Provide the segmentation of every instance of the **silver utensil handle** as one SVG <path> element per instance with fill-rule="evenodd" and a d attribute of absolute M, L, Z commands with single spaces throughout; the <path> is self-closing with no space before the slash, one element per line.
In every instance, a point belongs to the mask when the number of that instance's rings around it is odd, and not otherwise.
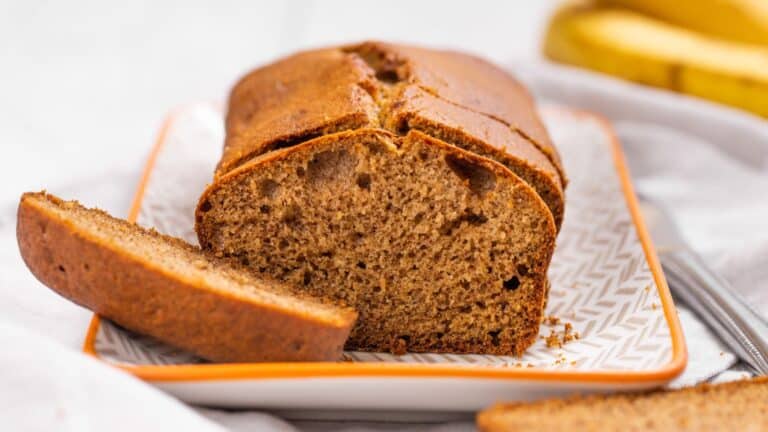
<path fill-rule="evenodd" d="M 700 317 L 705 320 L 729 347 L 743 360 L 763 375 L 768 374 L 768 324 L 741 298 L 731 290 L 727 282 L 710 270 L 700 257 L 689 249 L 665 252 L 660 257 L 672 292 L 697 312 Z"/>

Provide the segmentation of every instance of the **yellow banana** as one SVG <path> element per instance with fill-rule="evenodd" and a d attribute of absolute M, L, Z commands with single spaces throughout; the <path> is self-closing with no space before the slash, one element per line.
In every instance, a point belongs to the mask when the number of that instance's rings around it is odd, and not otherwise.
<path fill-rule="evenodd" d="M 763 116 L 768 116 L 768 48 L 725 41 L 680 28 L 628 10 L 597 7 L 587 3 L 581 2 L 568 4 L 557 12 L 551 20 L 545 37 L 544 52 L 546 56 L 556 61 L 585 67 L 633 81 L 698 96 L 751 111 Z"/>
<path fill-rule="evenodd" d="M 597 0 L 599 5 L 624 7 L 639 12 L 694 30 L 718 37 L 746 43 L 768 45 L 768 0 Z"/>

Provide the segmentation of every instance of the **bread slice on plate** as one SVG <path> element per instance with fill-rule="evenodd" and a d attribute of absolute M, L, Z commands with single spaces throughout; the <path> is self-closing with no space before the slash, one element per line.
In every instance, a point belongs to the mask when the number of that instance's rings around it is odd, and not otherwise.
<path fill-rule="evenodd" d="M 340 359 L 344 343 L 357 316 L 354 311 L 294 293 L 287 287 L 249 275 L 246 270 L 221 259 L 215 258 L 184 242 L 112 217 L 100 210 L 88 209 L 73 201 L 64 201 L 42 192 L 23 194 L 18 209 L 17 237 L 22 257 L 33 274 L 43 283 L 61 295 L 133 331 L 152 336 L 162 341 L 187 350 L 211 361 L 224 362 L 297 361 L 331 361 Z"/>
<path fill-rule="evenodd" d="M 541 319 L 547 283 L 546 273 L 554 248 L 556 228 L 550 211 L 534 189 L 501 164 L 411 129 L 404 137 L 382 130 L 362 129 L 326 135 L 300 144 L 265 154 L 218 178 L 201 197 L 197 210 L 196 228 L 202 248 L 237 259 L 254 271 L 288 283 L 318 297 L 327 298 L 355 308 L 361 316 L 347 343 L 347 349 L 391 351 L 520 354 L 535 340 Z"/>
<path fill-rule="evenodd" d="M 703 384 L 696 387 L 672 391 L 657 391 L 649 393 L 577 397 L 566 399 L 555 399 L 529 403 L 500 404 L 480 413 L 477 419 L 479 430 L 486 432 L 521 431 L 650 431 L 768 431 L 768 376 L 753 379 L 716 385 Z"/>

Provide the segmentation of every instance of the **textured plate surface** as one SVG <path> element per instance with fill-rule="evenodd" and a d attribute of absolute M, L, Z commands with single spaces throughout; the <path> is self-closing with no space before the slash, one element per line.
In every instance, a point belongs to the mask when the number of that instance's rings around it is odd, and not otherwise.
<path fill-rule="evenodd" d="M 352 370 L 360 363 L 415 364 L 437 376 L 443 365 L 464 367 L 474 370 L 499 369 L 524 369 L 546 377 L 547 371 L 560 372 L 601 374 L 630 373 L 647 378 L 657 371 L 673 372 L 656 378 L 657 384 L 673 377 L 684 365 L 684 349 L 675 345 L 673 332 L 679 332 L 678 323 L 669 312 L 672 307 L 664 286 L 656 286 L 660 276 L 652 271 L 629 204 L 634 198 L 627 195 L 621 175 L 623 169 L 615 165 L 615 153 L 618 149 L 611 131 L 603 121 L 591 115 L 552 107 L 544 111 L 545 121 L 561 153 L 570 181 L 567 193 L 566 216 L 549 273 L 552 285 L 546 314 L 559 318 L 560 322 L 541 325 L 540 339 L 521 357 L 480 355 L 412 354 L 397 356 L 384 353 L 346 352 L 344 366 Z M 161 136 L 134 206 L 134 216 L 139 224 L 197 243 L 193 228 L 193 211 L 198 197 L 210 179 L 220 153 L 224 135 L 221 112 L 212 106 L 200 105 L 181 109 L 171 116 Z M 206 364 L 193 356 L 143 336 L 134 334 L 104 320 L 95 322 L 85 349 L 108 362 L 124 366 L 141 375 L 141 368 L 148 365 L 198 365 L 196 379 L 214 379 L 205 373 Z M 545 339 L 564 339 L 566 322 L 572 327 L 570 334 L 579 336 L 559 347 L 549 347 Z M 634 378 L 627 374 L 627 383 Z M 185 380 L 177 376 L 174 381 Z"/>

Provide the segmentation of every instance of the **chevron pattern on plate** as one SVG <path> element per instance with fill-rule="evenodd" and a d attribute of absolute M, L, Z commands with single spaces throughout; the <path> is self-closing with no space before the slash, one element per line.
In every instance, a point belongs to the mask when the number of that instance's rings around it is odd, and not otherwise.
<path fill-rule="evenodd" d="M 567 193 L 566 216 L 549 273 L 551 288 L 546 312 L 561 319 L 560 325 L 541 325 L 540 338 L 522 357 L 479 355 L 423 354 L 392 355 L 387 353 L 345 352 L 345 360 L 355 362 L 447 363 L 476 366 L 591 370 L 643 370 L 660 368 L 672 359 L 671 337 L 655 284 L 624 197 L 613 159 L 610 134 L 596 118 L 557 109 L 545 110 L 545 121 L 561 153 L 570 181 Z M 150 176 L 138 218 L 139 223 L 196 244 L 193 215 L 197 198 L 210 180 L 220 153 L 224 135 L 221 112 L 211 107 L 197 106 L 181 111 L 170 126 Z M 124 364 L 158 365 L 200 363 L 200 359 L 147 337 L 135 334 L 103 319 L 95 340 L 95 352 L 108 361 Z M 563 336 L 563 322 L 570 323 L 580 337 L 558 348 L 548 348 L 544 339 L 553 331 Z"/>

